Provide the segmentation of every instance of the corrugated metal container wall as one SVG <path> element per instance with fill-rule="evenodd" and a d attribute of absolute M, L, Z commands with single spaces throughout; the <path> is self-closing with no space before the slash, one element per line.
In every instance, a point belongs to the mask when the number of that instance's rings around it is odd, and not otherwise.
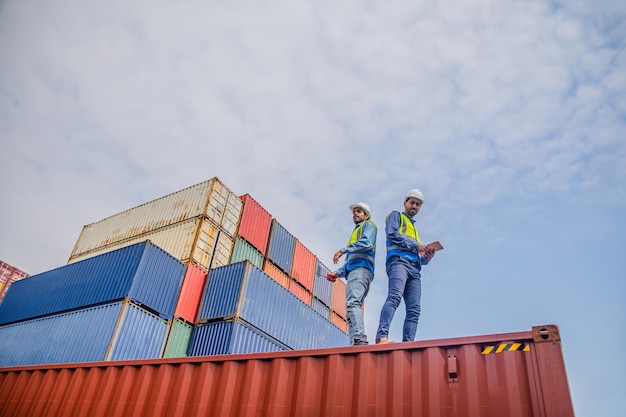
<path fill-rule="evenodd" d="M 307 291 L 307 289 L 302 286 L 295 280 L 290 280 L 288 290 L 304 303 L 310 307 L 312 299 L 312 294 Z"/>
<path fill-rule="evenodd" d="M 346 334 L 325 325 L 325 319 L 264 273 L 249 262 L 245 261 L 210 270 L 208 284 L 204 293 L 198 319 L 198 323 L 233 317 L 243 319 L 248 323 L 273 337 L 292 349 L 301 349 L 336 346 L 342 345 Z"/>
<path fill-rule="evenodd" d="M 313 289 L 317 263 L 317 259 L 315 255 L 298 240 L 296 238 L 295 243 L 292 269 L 290 275 L 311 293 Z"/>
<path fill-rule="evenodd" d="M 123 319 L 117 330 L 113 341 L 111 350 L 107 358 L 109 360 L 124 360 L 150 358 L 157 358 L 161 357 L 169 324 L 168 322 L 153 314 L 131 303 L 124 304 Z"/>
<path fill-rule="evenodd" d="M 4 324 L 97 304 L 123 299 L 127 297 L 156 312 L 164 318 L 172 319 L 185 268 L 180 262 L 164 251 L 148 242 L 144 242 L 27 278 L 13 284 L 0 305 L 0 324 Z"/>
<path fill-rule="evenodd" d="M 235 263 L 240 262 L 246 260 L 250 260 L 253 264 L 259 268 L 263 268 L 263 255 L 249 243 L 241 237 L 237 237 L 233 250 L 230 261 L 230 263 Z"/>
<path fill-rule="evenodd" d="M 0 416 L 88 417 L 173 416 L 197 417 L 209 415 L 213 417 L 256 416 L 286 417 L 297 416 L 319 417 L 406 416 L 457 417 L 574 417 L 560 337 L 556 326 L 535 326 L 531 331 L 459 338 L 318 350 L 152 360 L 110 363 L 64 365 L 0 369 Z M 493 354 L 481 354 L 485 347 L 514 341 L 529 348 Z"/>
<path fill-rule="evenodd" d="M 346 312 L 346 283 L 341 279 L 337 279 L 333 284 L 331 306 L 330 304 L 331 310 L 335 311 L 338 315 L 345 319 L 347 317 Z"/>
<path fill-rule="evenodd" d="M 232 254 L 234 244 L 234 240 L 224 232 L 220 232 L 215 249 L 213 256 L 213 259 L 211 263 L 211 269 L 216 268 L 229 264 L 230 259 Z"/>
<path fill-rule="evenodd" d="M 197 326 L 194 330 L 193 338 L 189 350 L 189 356 L 196 356 L 230 354 L 249 353 L 272 352 L 290 350 L 289 348 L 267 334 L 245 322 L 239 319 L 234 320 L 220 321 L 208 323 Z"/>
<path fill-rule="evenodd" d="M 0 366 L 12 366 L 36 364 L 101 361 L 106 359 L 107 351 L 114 334 L 115 328 L 122 310 L 123 302 L 98 306 L 21 322 L 0 327 Z M 84 342 L 89 339 L 89 343 Z"/>
<path fill-rule="evenodd" d="M 332 294 L 333 283 L 327 280 L 327 276 L 331 271 L 318 260 L 317 264 L 314 287 L 313 288 L 313 295 L 329 307 L 331 306 Z"/>
<path fill-rule="evenodd" d="M 344 318 L 340 317 L 336 312 L 331 312 L 330 315 L 330 321 L 341 330 L 345 332 L 349 331 L 348 330 L 348 327 L 347 322 Z"/>
<path fill-rule="evenodd" d="M 272 261 L 286 273 L 290 273 L 293 260 L 293 256 L 295 244 L 295 238 L 275 219 L 273 219 L 268 246 L 268 249 L 266 257 Z"/>
<path fill-rule="evenodd" d="M 220 224 L 222 230 L 226 232 L 230 237 L 235 237 L 238 229 L 243 207 L 243 203 L 239 197 L 235 194 L 233 192 L 229 192 L 228 198 L 225 209 L 224 215 Z"/>
<path fill-rule="evenodd" d="M 205 219 L 197 217 L 162 228 L 156 231 L 137 236 L 133 238 L 96 249 L 89 252 L 74 256 L 69 259 L 68 263 L 72 263 L 138 243 L 149 240 L 166 251 L 183 263 L 194 262 L 209 270 L 219 233 L 219 227 Z"/>
<path fill-rule="evenodd" d="M 314 310 L 324 317 L 325 319 L 330 320 L 330 312 L 329 307 L 328 307 L 318 299 L 313 297 L 312 301 L 311 306 L 313 310 Z"/>
<path fill-rule="evenodd" d="M 206 282 L 207 276 L 207 272 L 199 266 L 193 263 L 189 263 L 186 267 L 186 270 L 176 308 L 173 316 L 181 318 L 192 324 L 195 323 L 202 296 Z"/>
<path fill-rule="evenodd" d="M 269 236 L 272 218 L 270 214 L 256 201 L 247 193 L 240 198 L 244 204 L 237 234 L 242 237 L 252 245 L 265 256 Z"/>
<path fill-rule="evenodd" d="M 283 287 L 288 289 L 291 278 L 270 261 L 266 260 L 263 266 L 263 271 Z"/>
<path fill-rule="evenodd" d="M 220 226 L 222 221 L 228 196 L 233 193 L 218 179 L 215 178 L 173 193 L 85 226 L 80 235 L 70 257 L 71 258 L 80 254 L 147 233 L 192 218 L 200 216 L 206 216 L 215 224 Z"/>
<path fill-rule="evenodd" d="M 0 366 L 11 366 L 41 364 L 98 361 L 113 359 L 135 359 L 160 357 L 167 326 L 163 320 L 149 312 L 125 300 L 114 303 L 106 304 L 7 325 L 0 327 Z"/>
<path fill-rule="evenodd" d="M 189 348 L 194 326 L 179 319 L 175 319 L 172 323 L 169 332 L 163 355 L 164 358 L 181 357 L 185 357 Z"/>

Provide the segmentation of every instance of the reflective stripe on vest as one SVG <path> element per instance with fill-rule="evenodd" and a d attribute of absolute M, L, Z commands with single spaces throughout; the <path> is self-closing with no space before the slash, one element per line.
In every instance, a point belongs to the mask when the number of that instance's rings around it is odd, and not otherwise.
<path fill-rule="evenodd" d="M 376 242 L 374 242 L 371 250 L 365 253 L 349 253 L 347 256 L 347 261 L 350 261 L 358 259 L 365 259 L 374 265 L 374 258 L 376 246 Z M 366 220 L 357 225 L 354 230 L 350 238 L 346 244 L 349 245 L 356 242 L 362 237 L 363 233 L 363 228 L 366 222 L 369 222 L 375 229 L 377 228 L 375 224 L 369 220 Z"/>

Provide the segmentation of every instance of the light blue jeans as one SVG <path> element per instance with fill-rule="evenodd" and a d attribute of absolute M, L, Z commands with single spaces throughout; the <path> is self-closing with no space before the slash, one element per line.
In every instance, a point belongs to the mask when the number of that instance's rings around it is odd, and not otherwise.
<path fill-rule="evenodd" d="M 380 315 L 379 325 L 377 330 L 376 339 L 384 338 L 388 338 L 389 327 L 394 316 L 395 312 L 401 301 L 404 297 L 406 312 L 403 328 L 403 332 L 402 341 L 413 341 L 416 334 L 421 308 L 420 304 L 421 294 L 421 276 L 419 267 L 402 257 L 394 256 L 386 263 L 386 269 L 389 281 L 388 284 L 388 296 L 382 308 Z"/>
<path fill-rule="evenodd" d="M 365 268 L 356 268 L 348 273 L 346 279 L 347 283 L 346 290 L 346 302 L 348 329 L 349 340 L 351 345 L 367 343 L 367 336 L 365 333 L 364 321 L 362 309 L 363 302 L 368 293 L 373 277 L 373 272 Z"/>

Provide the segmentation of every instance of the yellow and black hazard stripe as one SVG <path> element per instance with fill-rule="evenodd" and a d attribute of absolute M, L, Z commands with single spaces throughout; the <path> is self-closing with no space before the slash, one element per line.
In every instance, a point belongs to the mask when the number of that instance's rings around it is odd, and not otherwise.
<path fill-rule="evenodd" d="M 500 343 L 502 344 L 485 346 L 481 349 L 481 354 L 489 354 L 505 352 L 512 351 L 526 351 L 524 352 L 530 351 L 530 345 L 527 343 Z"/>

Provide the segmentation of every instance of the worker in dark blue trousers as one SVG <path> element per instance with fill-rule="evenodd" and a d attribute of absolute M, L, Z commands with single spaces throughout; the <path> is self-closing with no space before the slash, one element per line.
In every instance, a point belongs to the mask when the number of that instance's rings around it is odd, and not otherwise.
<path fill-rule="evenodd" d="M 423 193 L 418 189 L 412 189 L 406 195 L 404 201 L 404 212 L 393 211 L 386 217 L 386 270 L 388 277 L 388 294 L 380 314 L 379 324 L 376 335 L 376 344 L 389 343 L 388 335 L 390 326 L 396 310 L 403 298 L 406 306 L 406 314 L 403 327 L 402 341 L 413 341 L 416 334 L 421 308 L 420 304 L 421 294 L 421 268 L 434 256 L 435 250 L 420 242 L 419 234 L 415 226 L 414 216 L 419 212 L 424 201 Z"/>

